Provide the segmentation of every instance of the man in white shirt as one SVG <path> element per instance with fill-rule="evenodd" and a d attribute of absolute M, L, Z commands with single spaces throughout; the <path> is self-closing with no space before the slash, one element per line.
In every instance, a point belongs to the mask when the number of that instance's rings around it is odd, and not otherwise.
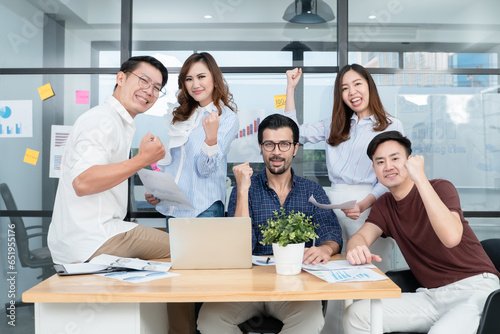
<path fill-rule="evenodd" d="M 170 256 L 169 234 L 156 229 L 124 221 L 127 210 L 128 187 L 127 179 L 141 169 L 163 158 L 165 154 L 165 149 L 159 138 L 149 133 L 142 138 L 137 155 L 129 159 L 131 143 L 135 130 L 134 117 L 148 110 L 164 92 L 164 88 L 168 77 L 167 69 L 157 59 L 147 56 L 131 57 L 123 63 L 116 77 L 116 85 L 112 96 L 108 97 L 104 104 L 96 106 L 79 117 L 75 123 L 66 146 L 61 166 L 61 174 L 57 191 L 51 224 L 49 228 L 48 243 L 54 262 L 63 263 L 85 262 L 100 254 L 108 254 L 124 257 L 136 257 L 144 259 L 163 258 Z"/>

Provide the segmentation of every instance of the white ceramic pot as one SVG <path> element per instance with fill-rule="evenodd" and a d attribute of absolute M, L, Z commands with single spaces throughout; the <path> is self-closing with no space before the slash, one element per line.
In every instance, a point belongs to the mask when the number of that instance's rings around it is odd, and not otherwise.
<path fill-rule="evenodd" d="M 275 261 L 276 270 L 277 274 L 284 275 L 295 275 L 299 274 L 301 270 L 304 251 L 305 243 L 294 244 L 290 244 L 284 247 L 281 246 L 275 243 L 272 244 Z"/>

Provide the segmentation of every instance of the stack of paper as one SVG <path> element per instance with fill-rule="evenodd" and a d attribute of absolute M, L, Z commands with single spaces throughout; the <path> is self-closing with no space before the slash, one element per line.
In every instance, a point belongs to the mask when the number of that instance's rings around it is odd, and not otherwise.
<path fill-rule="evenodd" d="M 304 270 L 313 275 L 330 283 L 347 282 L 375 281 L 387 279 L 386 276 L 379 274 L 370 269 L 376 266 L 369 264 L 352 266 L 347 260 L 341 260 L 339 261 L 330 261 L 326 264 L 310 265 L 303 265 Z"/>
<path fill-rule="evenodd" d="M 145 260 L 134 258 L 125 258 L 104 254 L 94 257 L 90 262 L 91 264 L 106 265 L 112 267 L 118 267 L 132 269 L 131 271 L 124 271 L 96 274 L 96 275 L 115 279 L 133 283 L 140 283 L 168 277 L 178 276 L 180 274 L 168 273 L 168 272 L 171 267 L 171 262 L 161 262 Z"/>

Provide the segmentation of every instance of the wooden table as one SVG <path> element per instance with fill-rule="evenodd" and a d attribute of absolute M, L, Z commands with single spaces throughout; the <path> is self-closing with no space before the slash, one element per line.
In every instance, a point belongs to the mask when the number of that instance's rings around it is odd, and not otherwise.
<path fill-rule="evenodd" d="M 166 302 L 226 302 L 249 301 L 281 301 L 371 299 L 372 325 L 372 333 L 382 333 L 382 312 L 380 298 L 400 298 L 402 290 L 390 280 L 371 282 L 345 283 L 328 283 L 306 272 L 293 276 L 276 275 L 274 266 L 255 266 L 251 269 L 219 270 L 170 270 L 182 274 L 174 277 L 136 284 L 93 275 L 71 276 L 62 277 L 55 275 L 23 293 L 23 301 L 35 303 L 35 330 L 37 334 L 54 333 L 90 333 L 107 332 L 144 334 L 166 332 Z M 340 255 L 331 259 L 341 259 Z"/>

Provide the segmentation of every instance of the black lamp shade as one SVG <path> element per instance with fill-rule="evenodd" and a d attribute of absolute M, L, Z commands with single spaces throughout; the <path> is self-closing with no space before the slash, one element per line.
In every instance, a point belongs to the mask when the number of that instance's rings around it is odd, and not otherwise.
<path fill-rule="evenodd" d="M 328 4 L 321 0 L 295 0 L 294 3 L 290 4 L 287 8 L 283 16 L 284 20 L 294 23 L 305 24 L 312 24 L 323 23 L 336 19 L 333 11 Z"/>

